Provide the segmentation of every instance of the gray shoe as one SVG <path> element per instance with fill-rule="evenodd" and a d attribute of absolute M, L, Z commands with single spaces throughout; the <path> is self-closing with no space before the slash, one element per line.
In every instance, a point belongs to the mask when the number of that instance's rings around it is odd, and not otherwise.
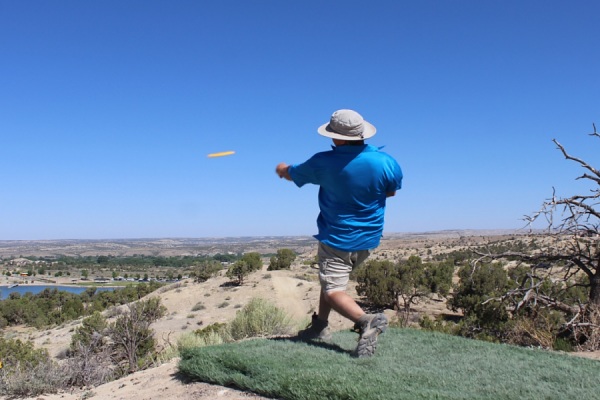
<path fill-rule="evenodd" d="M 311 322 L 306 329 L 298 331 L 297 337 L 301 340 L 306 341 L 319 340 L 323 342 L 329 342 L 332 340 L 332 336 L 327 321 L 319 320 L 317 315 L 318 314 L 314 313 Z"/>
<path fill-rule="evenodd" d="M 373 355 L 377 347 L 378 335 L 386 331 L 388 324 L 388 319 L 384 314 L 380 313 L 381 314 L 367 314 L 361 318 L 361 320 L 354 325 L 354 330 L 360 334 L 357 346 L 355 350 L 354 355 L 358 358 L 369 357 Z"/>

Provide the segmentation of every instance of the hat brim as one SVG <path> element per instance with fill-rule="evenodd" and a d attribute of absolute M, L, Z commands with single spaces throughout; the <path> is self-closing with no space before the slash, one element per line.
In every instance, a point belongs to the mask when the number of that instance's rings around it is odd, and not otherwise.
<path fill-rule="evenodd" d="M 324 124 L 319 127 L 317 131 L 321 135 L 329 138 L 342 140 L 353 141 L 357 141 L 367 139 L 372 137 L 376 134 L 376 129 L 373 125 L 368 122 L 363 120 L 363 132 L 362 136 L 348 136 L 337 133 L 332 131 L 329 127 L 329 123 Z"/>

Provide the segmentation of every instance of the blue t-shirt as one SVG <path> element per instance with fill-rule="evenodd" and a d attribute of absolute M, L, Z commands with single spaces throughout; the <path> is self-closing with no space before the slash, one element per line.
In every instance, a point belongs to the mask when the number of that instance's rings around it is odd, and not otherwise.
<path fill-rule="evenodd" d="M 318 232 L 314 237 L 325 244 L 343 251 L 371 250 L 378 246 L 383 232 L 384 217 L 387 193 L 394 192 L 400 189 L 403 175 L 400 166 L 392 157 L 371 145 L 354 146 L 347 145 L 334 147 L 329 151 L 318 153 L 302 164 L 292 165 L 289 169 L 289 173 L 294 183 L 299 187 L 308 183 L 319 185 L 319 201 L 320 213 L 317 220 Z"/>

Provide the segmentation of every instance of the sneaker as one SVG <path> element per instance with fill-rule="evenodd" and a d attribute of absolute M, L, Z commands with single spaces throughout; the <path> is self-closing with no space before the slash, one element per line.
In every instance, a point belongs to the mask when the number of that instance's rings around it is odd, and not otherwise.
<path fill-rule="evenodd" d="M 354 326 L 354 330 L 360 334 L 357 346 L 354 355 L 359 358 L 368 357 L 373 355 L 377 347 L 378 335 L 386 331 L 388 324 L 388 319 L 384 314 L 380 313 L 381 314 L 367 314 L 361 318 L 362 321 L 357 322 Z"/>
<path fill-rule="evenodd" d="M 297 335 L 298 338 L 303 341 L 319 340 L 325 342 L 331 342 L 332 336 L 327 321 L 319 320 L 316 313 L 314 313 L 311 322 L 306 329 L 299 331 Z"/>

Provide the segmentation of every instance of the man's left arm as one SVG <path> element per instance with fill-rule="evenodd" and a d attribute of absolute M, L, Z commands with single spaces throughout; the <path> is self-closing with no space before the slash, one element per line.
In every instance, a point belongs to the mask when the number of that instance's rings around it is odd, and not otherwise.
<path fill-rule="evenodd" d="M 402 187 L 403 174 L 401 169 L 399 165 L 396 161 L 392 159 L 392 163 L 389 166 L 389 173 L 390 179 L 386 193 L 386 197 L 391 197 L 395 196 L 397 190 L 400 190 Z"/>

